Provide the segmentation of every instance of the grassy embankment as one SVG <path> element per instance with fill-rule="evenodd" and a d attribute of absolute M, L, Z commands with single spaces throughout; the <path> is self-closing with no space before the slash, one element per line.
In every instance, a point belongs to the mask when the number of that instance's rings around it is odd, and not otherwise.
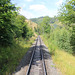
<path fill-rule="evenodd" d="M 75 75 L 75 57 L 72 55 L 68 53 L 63 50 L 62 50 L 55 46 L 51 44 L 48 38 L 46 37 L 48 36 L 44 37 L 46 36 L 42 36 L 41 35 L 42 39 L 48 48 L 50 52 L 52 55 L 53 62 L 57 65 L 54 67 L 57 67 L 62 73 L 62 75 Z M 52 54 L 52 49 L 54 49 L 53 52 L 54 50 L 54 54 Z"/>
<path fill-rule="evenodd" d="M 19 40 L 15 40 L 16 42 L 14 42 L 14 44 L 11 47 L 3 48 L 3 47 L 0 47 L 1 50 L 2 52 L 0 52 L 0 54 L 2 57 L 0 57 L 0 59 L 2 59 L 2 61 L 0 61 L 0 62 L 3 62 L 3 64 L 2 64 L 2 69 L 0 70 L 0 75 L 9 75 L 9 73 L 12 73 L 15 69 L 17 65 L 19 64 L 19 62 L 21 61 L 22 57 L 25 55 L 26 52 L 28 51 L 28 50 L 31 46 L 34 41 L 36 37 L 33 37 L 29 39 L 27 42 L 27 41 L 21 38 L 19 38 Z M 5 59 L 4 57 L 6 57 Z M 3 58 L 4 58 L 4 59 Z"/>

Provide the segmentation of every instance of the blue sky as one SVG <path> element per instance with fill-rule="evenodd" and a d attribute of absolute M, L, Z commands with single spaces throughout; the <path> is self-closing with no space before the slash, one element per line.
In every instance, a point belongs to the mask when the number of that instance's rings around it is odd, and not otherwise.
<path fill-rule="evenodd" d="M 19 13 L 23 15 L 27 18 L 30 19 L 31 18 L 35 18 L 43 16 L 48 16 L 52 17 L 56 15 L 57 15 L 58 11 L 58 10 L 60 6 L 65 0 L 11 0 L 12 3 L 19 7 L 21 7 L 21 8 L 19 12 Z"/>

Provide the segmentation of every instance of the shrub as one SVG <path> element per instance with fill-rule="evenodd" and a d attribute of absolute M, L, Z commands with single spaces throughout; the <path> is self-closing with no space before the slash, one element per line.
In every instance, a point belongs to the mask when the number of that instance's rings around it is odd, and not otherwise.
<path fill-rule="evenodd" d="M 63 49 L 68 52 L 71 53 L 72 53 L 72 48 L 70 43 L 71 39 L 71 33 L 69 31 L 69 29 L 68 31 L 65 27 L 61 29 L 60 28 L 56 28 L 52 33 L 51 31 L 50 38 L 50 42 L 62 49 Z"/>

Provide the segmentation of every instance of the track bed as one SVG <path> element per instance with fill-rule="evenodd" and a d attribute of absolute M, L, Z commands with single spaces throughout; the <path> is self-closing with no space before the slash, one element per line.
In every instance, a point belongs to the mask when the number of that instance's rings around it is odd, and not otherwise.
<path fill-rule="evenodd" d="M 31 58 L 30 65 L 28 70 L 27 75 L 46 75 L 46 71 L 43 57 L 43 53 L 41 49 L 41 40 L 39 36 L 38 37 L 36 43 L 36 45 Z"/>

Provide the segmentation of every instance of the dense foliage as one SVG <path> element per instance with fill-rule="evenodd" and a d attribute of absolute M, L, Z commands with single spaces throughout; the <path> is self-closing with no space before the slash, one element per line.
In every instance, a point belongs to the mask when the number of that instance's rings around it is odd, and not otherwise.
<path fill-rule="evenodd" d="M 75 26 L 72 26 L 71 38 L 71 41 L 70 41 L 72 48 L 74 56 L 75 54 Z"/>
<path fill-rule="evenodd" d="M 16 8 L 11 2 L 10 4 L 10 0 L 0 0 L 0 45 L 7 45 L 12 43 L 13 35 L 13 26 L 11 22 L 11 18 L 12 18 L 14 11 L 15 13 Z"/>
<path fill-rule="evenodd" d="M 71 40 L 70 41 L 73 50 L 73 53 L 75 53 L 75 0 L 69 0 L 67 1 L 63 4 L 62 7 L 60 8 L 59 15 L 58 15 L 58 18 L 63 24 L 65 24 L 66 28 L 69 29 L 71 33 L 70 35 L 71 35 Z M 71 35 L 72 34 L 72 35 Z"/>
<path fill-rule="evenodd" d="M 13 63 L 13 67 L 19 59 L 18 57 L 17 56 L 21 55 L 21 58 L 23 53 L 24 56 L 23 51 L 25 54 L 26 51 L 22 48 L 19 46 L 19 42 L 22 43 L 19 41 L 23 39 L 24 40 L 23 43 L 26 39 L 27 41 L 31 36 L 32 38 L 33 33 L 32 29 L 27 25 L 29 24 L 25 21 L 26 19 L 26 18 L 18 13 L 17 10 L 17 9 L 14 4 L 11 3 L 11 0 L 0 0 L 0 75 L 7 75 L 2 73 L 6 73 L 4 72 L 7 71 L 7 67 L 9 64 L 9 62 L 13 61 L 15 59 L 16 62 Z M 17 55 L 14 53 L 19 53 Z M 16 41 L 18 41 L 17 45 L 16 42 Z M 21 49 L 23 49 L 22 52 L 21 51 Z M 20 54 L 21 52 L 22 54 Z M 16 59 L 17 57 L 18 59 Z"/>
<path fill-rule="evenodd" d="M 11 0 L 4 0 L 0 2 L 0 45 L 5 46 L 11 45 L 15 36 L 16 37 L 18 38 L 22 36 L 24 38 L 25 38 L 30 35 L 31 38 L 32 35 L 33 34 L 31 29 L 29 28 L 28 27 L 26 21 L 25 23 L 26 18 L 24 16 L 20 15 L 16 12 L 17 8 L 16 9 L 15 5 L 14 5 L 9 1 Z M 31 34 L 30 32 L 31 30 Z"/>
<path fill-rule="evenodd" d="M 27 19 L 25 17 L 21 15 L 17 15 L 13 21 L 13 23 L 15 26 L 14 33 L 16 38 L 18 38 L 22 36 L 23 38 L 27 38 L 27 39 L 31 37 L 32 37 L 33 33 L 32 29 L 29 27 L 28 28 L 28 24 L 25 20 Z"/>
<path fill-rule="evenodd" d="M 53 31 L 50 33 L 50 40 L 49 38 L 50 43 L 54 45 L 55 46 L 56 46 L 62 50 L 62 49 L 70 53 L 74 52 L 72 50 L 72 49 L 70 41 L 71 41 L 71 33 L 68 29 L 67 31 L 65 27 L 64 27 L 60 29 L 59 27 L 57 28 Z"/>
<path fill-rule="evenodd" d="M 60 21 L 65 23 L 67 25 L 71 25 L 69 24 L 75 23 L 75 0 L 69 0 L 65 2 L 61 7 L 59 11 L 59 19 Z"/>
<path fill-rule="evenodd" d="M 50 23 L 50 17 L 46 16 L 42 19 L 44 20 L 38 25 L 38 30 L 39 34 L 41 34 L 44 33 L 42 34 L 46 33 L 50 33 L 50 31 L 51 27 L 49 23 Z"/>

